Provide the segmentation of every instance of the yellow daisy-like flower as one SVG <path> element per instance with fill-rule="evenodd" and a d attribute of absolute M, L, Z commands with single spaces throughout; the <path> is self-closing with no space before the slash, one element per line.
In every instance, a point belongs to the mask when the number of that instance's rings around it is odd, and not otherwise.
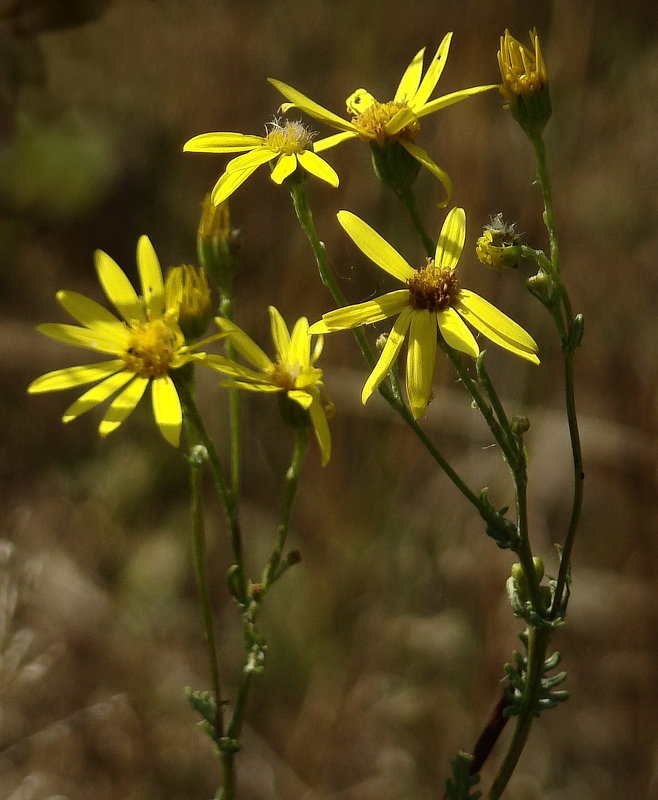
<path fill-rule="evenodd" d="M 419 269 L 415 269 L 388 243 L 358 216 L 346 211 L 338 212 L 339 223 L 363 253 L 382 269 L 405 284 L 406 288 L 394 291 L 366 302 L 341 308 L 323 315 L 322 320 L 310 326 L 309 333 L 327 333 L 376 322 L 398 315 L 377 363 L 363 387 L 362 400 L 364 404 L 390 371 L 404 341 L 408 339 L 406 370 L 406 387 L 411 410 L 416 419 L 422 415 L 429 401 L 435 368 L 438 331 L 449 346 L 476 358 L 480 352 L 477 342 L 464 321 L 498 345 L 535 364 L 539 363 L 536 343 L 526 331 L 483 298 L 468 289 L 462 289 L 454 272 L 465 242 L 465 211 L 459 207 L 449 211 L 441 230 L 434 257 Z"/>
<path fill-rule="evenodd" d="M 260 165 L 276 160 L 270 176 L 279 185 L 300 167 L 334 187 L 339 185 L 338 175 L 328 163 L 318 156 L 316 151 L 329 147 L 321 140 L 314 143 L 314 133 L 300 122 L 280 121 L 276 119 L 268 125 L 269 129 L 265 137 L 229 132 L 208 133 L 195 136 L 184 144 L 183 151 L 217 153 L 243 153 L 231 160 L 214 187 L 211 197 L 214 204 L 218 205 L 228 198 Z"/>
<path fill-rule="evenodd" d="M 100 435 L 105 436 L 118 428 L 134 409 L 150 383 L 154 418 L 166 441 L 175 446 L 179 444 L 182 419 L 181 403 L 170 372 L 192 361 L 205 359 L 205 354 L 192 352 L 192 348 L 185 346 L 184 336 L 178 324 L 176 311 L 166 309 L 162 271 L 155 251 L 148 237 L 141 236 L 137 246 L 137 259 L 142 295 L 138 296 L 124 272 L 110 256 L 99 250 L 95 253 L 96 271 L 103 290 L 118 312 L 118 317 L 90 298 L 71 291 L 57 292 L 57 300 L 81 326 L 53 323 L 40 325 L 36 330 L 56 340 L 114 356 L 110 361 L 69 367 L 44 374 L 32 382 L 28 388 L 29 394 L 62 390 L 93 383 L 64 413 L 63 422 L 69 422 L 115 395 L 99 426 Z"/>
<path fill-rule="evenodd" d="M 271 359 L 234 323 L 224 318 L 216 318 L 217 324 L 230 340 L 237 351 L 252 365 L 253 369 L 228 359 L 211 355 L 207 356 L 206 365 L 232 377 L 225 384 L 256 392 L 285 392 L 288 398 L 308 413 L 321 453 L 323 466 L 328 462 L 331 452 L 331 441 L 327 418 L 333 414 L 333 406 L 328 399 L 322 379 L 323 371 L 314 366 L 322 351 L 323 337 L 318 337 L 312 349 L 312 337 L 308 335 L 308 320 L 304 317 L 298 319 L 291 334 L 278 310 L 271 305 L 269 309 L 272 337 L 276 352 L 275 360 Z"/>
<path fill-rule="evenodd" d="M 424 47 L 417 53 L 405 71 L 392 100 L 387 102 L 380 102 L 364 89 L 358 89 L 346 99 L 347 111 L 352 117 L 348 120 L 340 117 L 283 82 L 273 79 L 268 79 L 290 102 L 281 108 L 286 109 L 294 106 L 341 132 L 316 143 L 315 148 L 316 153 L 350 138 L 361 138 L 382 149 L 391 143 L 399 143 L 413 158 L 432 172 L 444 186 L 449 196 L 451 192 L 451 182 L 449 177 L 415 141 L 420 129 L 419 119 L 474 95 L 497 87 L 493 85 L 479 86 L 454 92 L 432 100 L 429 99 L 443 73 L 453 33 L 448 33 L 441 42 L 427 70 L 423 76 Z"/>

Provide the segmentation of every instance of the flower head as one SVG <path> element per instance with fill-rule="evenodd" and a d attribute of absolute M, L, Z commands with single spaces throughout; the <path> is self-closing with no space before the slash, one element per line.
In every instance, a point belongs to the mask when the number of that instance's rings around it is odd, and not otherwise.
<path fill-rule="evenodd" d="M 338 176 L 331 166 L 316 154 L 316 150 L 321 149 L 322 141 L 314 142 L 315 134 L 300 122 L 281 121 L 275 118 L 269 125 L 265 137 L 229 132 L 208 133 L 193 137 L 183 147 L 183 151 L 218 153 L 243 153 L 231 160 L 212 191 L 212 200 L 215 205 L 222 203 L 262 164 L 275 161 L 270 178 L 279 185 L 300 167 L 336 188 L 339 182 Z"/>
<path fill-rule="evenodd" d="M 195 340 L 204 332 L 212 316 L 211 293 L 205 272 L 191 265 L 180 265 L 172 268 L 168 271 L 164 285 L 165 308 L 175 312 L 179 325 L 187 340 Z"/>
<path fill-rule="evenodd" d="M 521 237 L 517 231 L 515 223 L 507 224 L 503 221 L 502 214 L 496 214 L 491 220 L 476 243 L 476 254 L 479 261 L 489 268 L 502 271 L 518 266 L 521 248 Z"/>
<path fill-rule="evenodd" d="M 218 317 L 216 321 L 221 330 L 225 333 L 237 352 L 245 358 L 253 367 L 247 367 L 232 360 L 208 355 L 206 364 L 231 377 L 225 384 L 256 392 L 284 392 L 289 400 L 306 413 L 302 424 L 312 424 L 321 452 L 323 465 L 328 462 L 331 450 L 331 440 L 326 417 L 333 415 L 333 405 L 328 400 L 322 379 L 323 371 L 314 366 L 322 351 L 323 337 L 319 336 L 312 348 L 312 337 L 308 335 L 308 320 L 304 317 L 298 319 L 291 334 L 277 309 L 270 305 L 269 309 L 272 337 L 276 352 L 275 359 L 271 359 L 236 325 L 227 319 Z"/>
<path fill-rule="evenodd" d="M 339 222 L 358 247 L 379 267 L 403 283 L 406 287 L 368 301 L 329 312 L 309 329 L 311 333 L 326 333 L 376 322 L 398 315 L 375 366 L 362 389 L 362 400 L 364 404 L 389 372 L 407 338 L 406 387 L 411 409 L 415 419 L 422 415 L 429 401 L 435 368 L 438 332 L 448 346 L 474 357 L 479 355 L 479 346 L 464 320 L 489 339 L 513 353 L 534 363 L 539 363 L 536 343 L 526 331 L 484 299 L 470 290 L 462 288 L 455 271 L 465 241 L 465 214 L 462 208 L 454 208 L 446 217 L 439 236 L 434 257 L 419 269 L 414 269 L 400 254 L 366 223 L 350 212 L 342 211 L 338 214 Z"/>
<path fill-rule="evenodd" d="M 126 275 L 111 257 L 99 249 L 95 254 L 95 265 L 99 280 L 107 297 L 117 310 L 118 317 L 93 300 L 75 292 L 59 291 L 56 298 L 64 308 L 80 325 L 49 323 L 38 326 L 40 332 L 59 341 L 114 356 L 111 360 L 61 369 L 45 374 L 33 381 L 28 388 L 29 394 L 55 391 L 91 384 L 95 384 L 65 410 L 63 421 L 67 423 L 114 396 L 99 426 L 99 433 L 104 436 L 117 429 L 134 409 L 150 384 L 154 418 L 164 438 L 175 447 L 179 443 L 182 420 L 181 405 L 171 372 L 193 361 L 202 361 L 206 354 L 193 352 L 187 345 L 177 319 L 177 311 L 166 308 L 163 278 L 158 258 L 148 237 L 142 236 L 138 241 L 137 258 L 142 294 L 138 296 Z"/>
<path fill-rule="evenodd" d="M 502 79 L 501 92 L 508 102 L 508 107 L 514 117 L 529 135 L 536 135 L 542 132 L 551 115 L 551 106 L 548 85 L 548 74 L 542 54 L 537 30 L 533 29 L 529 34 L 533 47 L 532 51 L 520 43 L 506 30 L 500 41 L 500 49 L 497 56 Z"/>
<path fill-rule="evenodd" d="M 345 119 L 324 108 L 295 89 L 280 81 L 273 79 L 268 79 L 290 102 L 281 107 L 285 110 L 293 106 L 342 132 L 316 143 L 315 148 L 316 153 L 350 138 L 359 138 L 368 142 L 375 148 L 383 149 L 393 145 L 401 146 L 418 162 L 430 170 L 441 182 L 449 195 L 451 191 L 451 183 L 448 174 L 434 163 L 427 152 L 414 143 L 420 129 L 419 119 L 473 95 L 497 87 L 493 85 L 480 86 L 455 92 L 430 100 L 444 68 L 453 34 L 449 32 L 441 42 L 427 70 L 423 75 L 424 48 L 419 51 L 405 70 L 392 100 L 384 102 L 377 101 L 366 89 L 358 89 L 347 98 L 346 105 L 350 119 Z"/>

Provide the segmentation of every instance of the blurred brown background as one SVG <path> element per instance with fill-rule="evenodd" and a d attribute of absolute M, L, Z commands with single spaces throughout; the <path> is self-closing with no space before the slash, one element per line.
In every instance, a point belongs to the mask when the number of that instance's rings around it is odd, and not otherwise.
<path fill-rule="evenodd" d="M 586 315 L 586 343 L 578 354 L 578 394 L 586 459 L 587 491 L 568 625 L 556 640 L 569 673 L 570 701 L 538 721 L 508 797 L 553 800 L 658 797 L 656 539 L 657 204 L 658 28 L 653 3 L 577 2 L 366 2 L 169 0 L 1 0 L 0 5 L 0 296 L 2 545 L 0 551 L 0 796 L 14 800 L 185 800 L 211 797 L 220 779 L 214 757 L 182 695 L 182 686 L 208 686 L 190 563 L 184 461 L 163 445 L 144 407 L 106 442 L 96 437 L 97 412 L 64 428 L 59 420 L 70 396 L 25 397 L 25 386 L 40 372 L 83 361 L 80 354 L 36 335 L 36 323 L 65 319 L 53 296 L 62 287 L 100 298 L 91 257 L 96 247 L 109 251 L 133 276 L 136 238 L 147 232 L 165 265 L 194 260 L 199 202 L 226 163 L 224 157 L 180 153 L 186 138 L 211 129 L 260 133 L 282 100 L 264 79 L 280 77 L 336 111 L 359 85 L 386 100 L 418 47 L 435 48 L 447 29 L 456 33 L 439 92 L 497 81 L 497 38 L 507 26 L 521 39 L 536 24 L 548 61 L 555 114 L 547 132 L 565 270 L 576 308 Z M 261 623 L 269 644 L 267 670 L 253 688 L 240 760 L 241 799 L 428 800 L 441 796 L 449 758 L 460 748 L 470 749 L 498 694 L 503 661 L 509 660 L 518 627 L 503 593 L 511 559 L 484 536 L 474 512 L 376 399 L 364 410 L 357 399 L 364 376 L 349 334 L 329 337 L 323 364 L 338 413 L 333 423 L 334 457 L 325 470 L 311 449 L 290 541 L 304 556 L 274 591 Z M 469 254 L 461 263 L 463 281 L 526 325 L 541 343 L 542 365 L 536 369 L 491 348 L 489 363 L 514 411 L 530 414 L 532 539 L 554 573 L 553 542 L 563 537 L 571 488 L 558 350 L 549 321 L 523 288 L 523 274 L 487 274 Z M 455 202 L 467 210 L 470 248 L 489 215 L 501 211 L 538 247 L 546 247 L 530 149 L 493 92 L 426 118 L 420 141 L 455 180 Z M 238 282 L 239 322 L 268 347 L 266 305 L 275 303 L 289 320 L 331 308 L 292 210 L 262 169 L 233 197 L 233 220 L 243 231 L 244 270 Z M 351 209 L 379 228 L 412 262 L 421 255 L 398 205 L 373 181 L 365 147 L 353 141 L 327 154 L 342 178 L 339 191 L 311 184 L 315 215 L 347 294 L 353 300 L 386 287 L 384 276 L 349 248 L 333 217 L 339 208 Z M 254 575 L 269 551 L 286 456 L 274 404 L 255 396 L 246 404 L 245 534 Z M 476 489 L 488 484 L 500 505 L 512 499 L 506 476 L 485 429 L 442 363 L 426 425 Z M 225 682 L 231 695 L 238 668 L 240 633 L 224 582 L 229 556 L 220 513 L 209 494 L 212 568 Z M 423 174 L 417 188 L 432 232 L 440 227 L 439 186 Z M 212 416 L 225 402 L 213 379 L 204 383 L 203 408 Z"/>

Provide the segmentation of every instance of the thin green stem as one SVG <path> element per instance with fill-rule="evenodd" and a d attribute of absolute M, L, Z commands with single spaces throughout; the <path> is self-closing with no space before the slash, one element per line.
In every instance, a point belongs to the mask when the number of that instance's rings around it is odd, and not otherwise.
<path fill-rule="evenodd" d="M 301 471 L 308 444 L 308 432 L 306 428 L 295 428 L 295 441 L 291 463 L 286 473 L 283 504 L 275 545 L 262 577 L 262 592 L 266 592 L 280 574 L 279 568 L 289 529 L 291 514 L 298 486 Z"/>
<path fill-rule="evenodd" d="M 417 232 L 428 257 L 433 258 L 435 254 L 436 244 L 426 232 L 422 218 L 420 214 L 413 189 L 410 186 L 405 192 L 395 192 L 407 209 L 411 218 L 413 225 Z"/>
<path fill-rule="evenodd" d="M 215 704 L 214 730 L 217 738 L 223 736 L 223 707 L 217 653 L 213 622 L 213 613 L 206 568 L 207 561 L 203 493 L 203 463 L 195 460 L 192 453 L 195 437 L 192 425 L 188 423 L 187 430 L 190 447 L 190 454 L 188 458 L 190 473 L 191 507 L 194 560 L 201 616 L 205 637 Z"/>
<path fill-rule="evenodd" d="M 525 465 L 519 465 L 513 472 L 516 499 L 517 515 L 517 526 L 519 537 L 519 542 L 515 550 L 519 558 L 528 587 L 531 602 L 535 613 L 541 617 L 546 613 L 541 595 L 539 580 L 534 565 L 533 556 L 529 538 L 527 499 L 527 478 Z"/>
<path fill-rule="evenodd" d="M 544 666 L 550 633 L 549 629 L 530 627 L 528 634 L 527 680 L 525 693 L 512 738 L 505 757 L 489 791 L 488 800 L 498 800 L 501 796 L 515 770 L 528 738 L 533 719 L 536 715 L 536 705 L 540 692 Z"/>
<path fill-rule="evenodd" d="M 212 439 L 209 436 L 192 396 L 186 383 L 182 381 L 176 384 L 185 415 L 195 429 L 198 440 L 205 449 L 215 486 L 226 513 L 229 527 L 229 532 L 235 563 L 238 568 L 238 580 L 239 594 L 238 601 L 242 604 L 246 603 L 247 595 L 243 559 L 243 551 L 237 504 L 224 476 L 224 471 Z"/>

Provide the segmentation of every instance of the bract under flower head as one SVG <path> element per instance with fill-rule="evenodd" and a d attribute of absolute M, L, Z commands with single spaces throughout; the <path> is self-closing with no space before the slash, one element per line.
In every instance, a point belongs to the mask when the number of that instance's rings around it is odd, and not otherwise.
<path fill-rule="evenodd" d="M 218 205 L 227 199 L 260 165 L 276 161 L 270 175 L 274 183 L 281 184 L 300 168 L 337 188 L 339 181 L 338 175 L 331 166 L 317 154 L 323 141 L 314 143 L 315 134 L 300 122 L 291 122 L 275 119 L 267 125 L 268 131 L 265 137 L 230 132 L 201 134 L 190 139 L 183 147 L 183 151 L 217 153 L 243 153 L 231 160 L 213 189 L 211 197 L 214 204 Z"/>
<path fill-rule="evenodd" d="M 75 292 L 61 291 L 57 293 L 57 300 L 81 326 L 55 323 L 40 325 L 38 331 L 58 341 L 115 356 L 112 360 L 61 369 L 45 374 L 33 381 L 28 388 L 29 394 L 56 391 L 94 383 L 93 387 L 80 396 L 64 413 L 63 422 L 69 422 L 115 395 L 99 426 L 99 433 L 104 436 L 117 429 L 134 409 L 150 384 L 154 418 L 164 438 L 175 447 L 179 443 L 182 420 L 181 405 L 171 372 L 193 361 L 203 362 L 205 355 L 186 346 L 177 318 L 177 311 L 166 308 L 162 274 L 158 258 L 148 237 L 142 236 L 137 245 L 137 261 L 142 293 L 138 296 L 126 275 L 111 257 L 102 251 L 96 251 L 95 262 L 98 277 L 107 297 L 119 313 L 118 317 L 93 300 Z"/>
<path fill-rule="evenodd" d="M 476 358 L 480 349 L 465 321 L 496 344 L 533 363 L 539 363 L 536 343 L 524 329 L 477 294 L 461 287 L 454 272 L 465 242 L 465 214 L 462 208 L 454 208 L 446 217 L 439 236 L 434 257 L 416 270 L 387 242 L 363 220 L 348 211 L 339 212 L 338 219 L 345 231 L 366 256 L 386 272 L 403 283 L 406 288 L 393 291 L 378 298 L 327 313 L 308 330 L 312 333 L 329 333 L 379 321 L 397 315 L 377 363 L 363 387 L 362 400 L 364 405 L 390 371 L 406 338 L 407 342 L 406 387 L 410 406 L 415 419 L 422 415 L 430 399 L 436 359 L 438 333 L 447 345 Z"/>
<path fill-rule="evenodd" d="M 253 366 L 249 367 L 232 360 L 210 355 L 206 357 L 205 364 L 230 377 L 224 384 L 255 392 L 284 392 L 290 400 L 307 413 L 321 451 L 323 466 L 328 462 L 331 452 L 331 442 L 327 418 L 333 415 L 333 405 L 328 399 L 322 378 L 323 372 L 314 365 L 322 351 L 323 337 L 318 337 L 313 347 L 307 319 L 303 317 L 297 320 L 292 332 L 289 331 L 281 315 L 275 307 L 269 306 L 272 337 L 276 352 L 275 358 L 271 360 L 251 338 L 234 323 L 222 317 L 216 317 L 217 326 L 225 333 L 237 352 Z"/>
<path fill-rule="evenodd" d="M 451 182 L 448 174 L 432 160 L 426 151 L 414 143 L 420 129 L 419 119 L 483 91 L 498 88 L 494 85 L 479 86 L 454 92 L 432 100 L 430 98 L 441 76 L 447 59 L 452 33 L 448 33 L 443 39 L 427 69 L 423 75 L 424 47 L 415 55 L 403 75 L 392 100 L 380 102 L 364 88 L 358 89 L 347 98 L 346 104 L 350 119 L 345 119 L 328 110 L 287 84 L 270 78 L 270 82 L 290 101 L 282 106 L 283 111 L 295 107 L 342 132 L 316 143 L 314 150 L 318 152 L 348 139 L 359 138 L 378 148 L 385 148 L 392 145 L 402 146 L 410 155 L 434 174 L 442 184 L 449 196 L 451 192 Z"/>

